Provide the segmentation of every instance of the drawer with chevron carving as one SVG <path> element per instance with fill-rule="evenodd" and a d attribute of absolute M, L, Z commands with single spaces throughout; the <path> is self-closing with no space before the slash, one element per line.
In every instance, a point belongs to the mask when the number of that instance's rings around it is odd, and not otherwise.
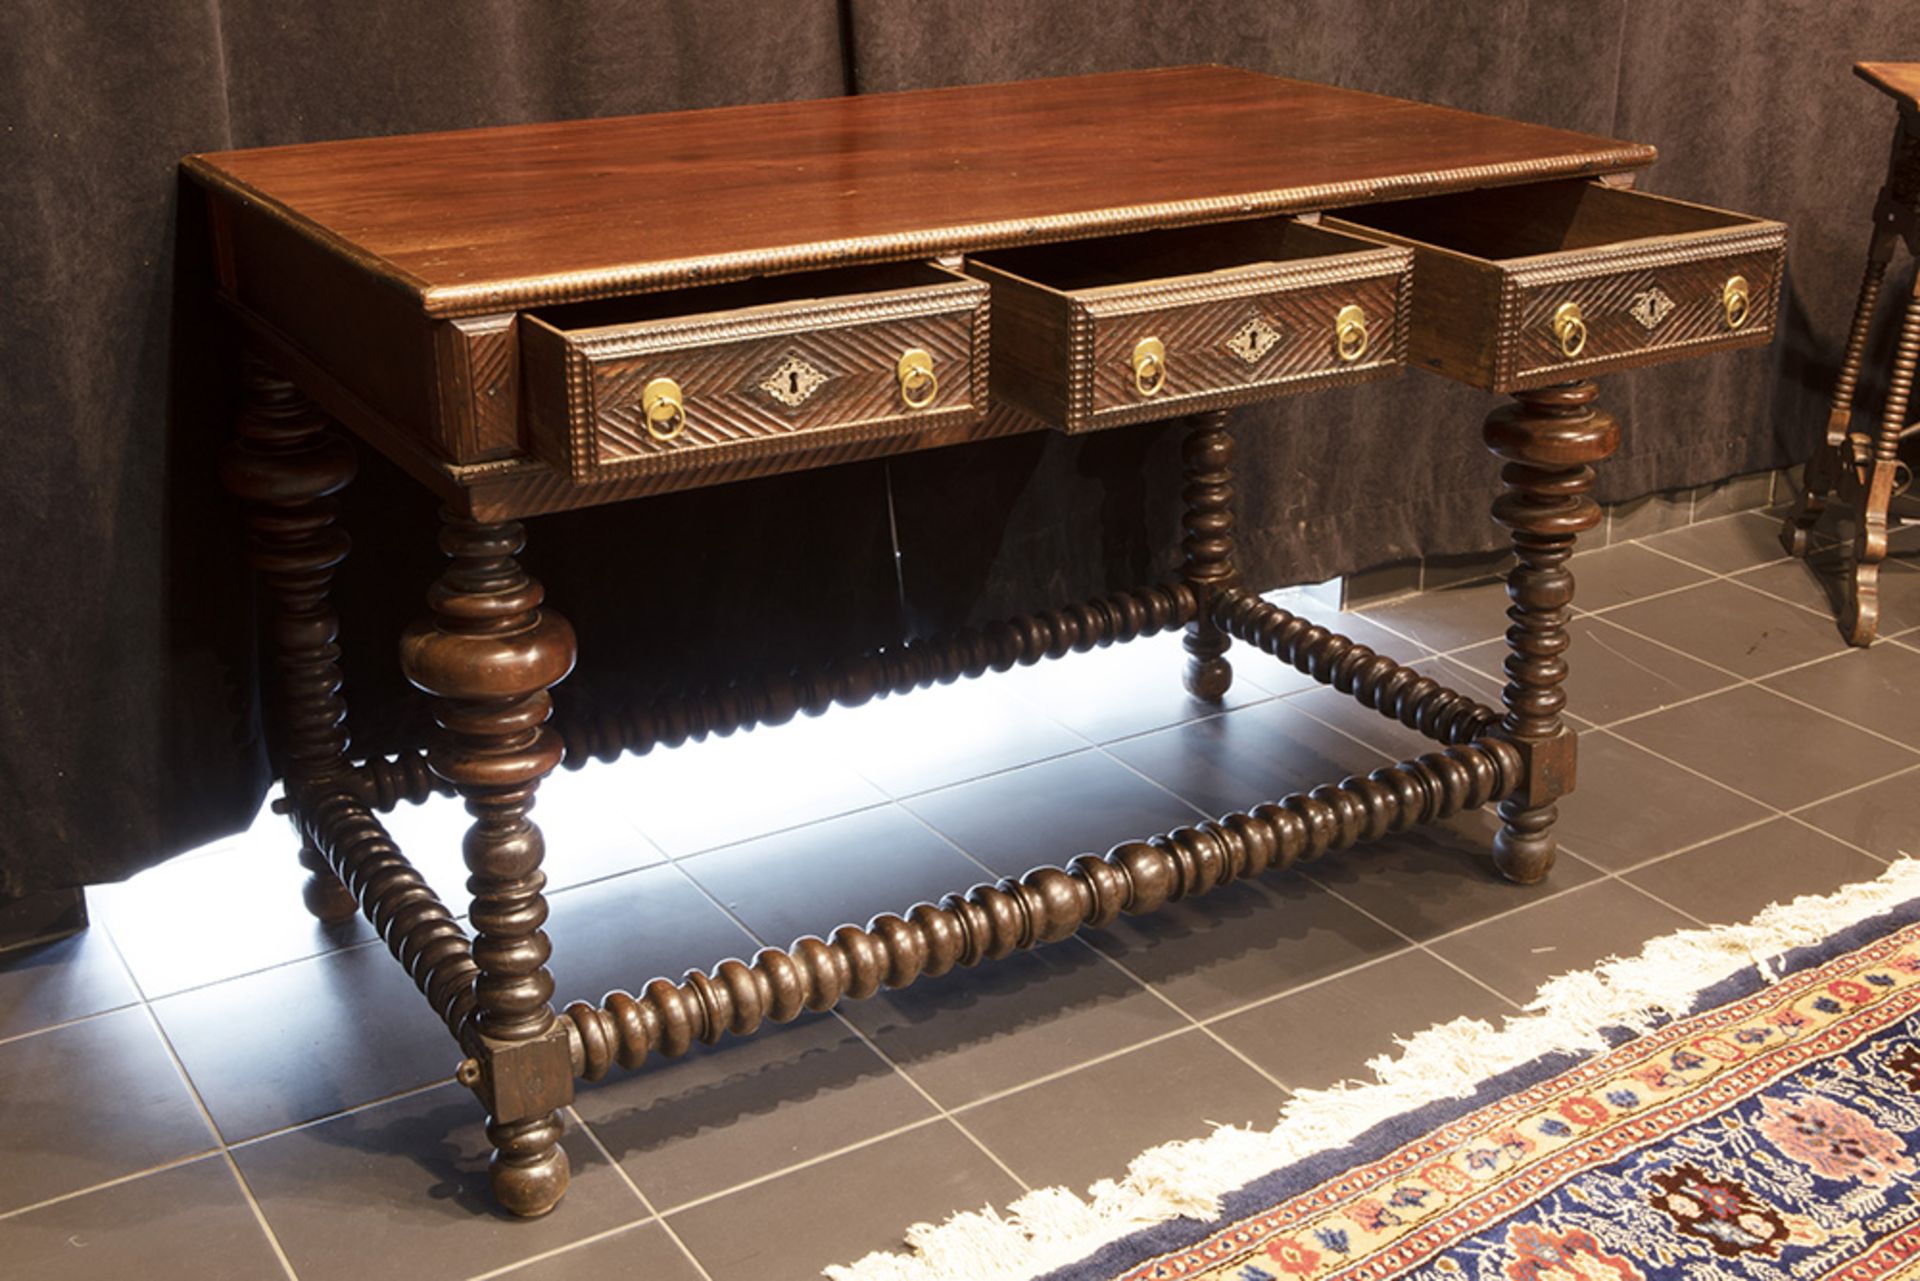
<path fill-rule="evenodd" d="M 607 480 L 699 468 L 705 483 L 777 470 L 798 456 L 820 462 L 872 453 L 976 421 L 986 410 L 989 291 L 983 284 L 934 264 L 900 263 L 793 274 L 522 312 L 520 323 L 527 391 L 526 414 L 532 451 L 579 482 Z"/>
<path fill-rule="evenodd" d="M 1363 381 L 1395 372 L 1404 360 L 1404 311 L 1411 254 L 1281 217 L 981 253 L 968 258 L 967 270 L 992 285 L 994 395 L 1069 433 L 1079 432 L 1248 403 L 1306 389 Z"/>
<path fill-rule="evenodd" d="M 1411 363 L 1490 390 L 1509 392 L 1721 349 L 1767 344 L 1774 332 L 1785 249 L 1785 227 L 1776 222 L 1588 181 L 1569 181 L 1377 204 L 1327 215 L 1326 224 L 1413 248 L 1416 258 L 1409 355 Z"/>

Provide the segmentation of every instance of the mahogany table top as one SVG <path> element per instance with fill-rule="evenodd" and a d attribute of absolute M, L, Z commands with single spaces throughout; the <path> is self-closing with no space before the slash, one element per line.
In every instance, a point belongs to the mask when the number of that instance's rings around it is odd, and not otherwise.
<path fill-rule="evenodd" d="M 1920 108 L 1920 63 L 1904 62 L 1861 62 L 1854 65 L 1855 74 L 1911 109 Z"/>
<path fill-rule="evenodd" d="M 929 256 L 1003 245 L 1629 169 L 1652 163 L 1652 147 L 1230 68 L 1203 66 L 627 117 L 283 146 L 191 156 L 187 171 L 237 204 L 292 226 L 360 270 L 402 289 L 429 315 L 460 315 L 840 262 Z"/>

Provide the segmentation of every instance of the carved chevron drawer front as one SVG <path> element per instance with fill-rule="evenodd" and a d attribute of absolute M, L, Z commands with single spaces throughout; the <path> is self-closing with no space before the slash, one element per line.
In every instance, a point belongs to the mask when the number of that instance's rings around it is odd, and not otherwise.
<path fill-rule="evenodd" d="M 1314 387 L 1354 382 L 1393 373 L 1403 361 L 1410 253 L 1285 219 L 1271 219 L 978 254 L 967 269 L 993 285 L 995 395 L 1070 433 L 1253 402 Z"/>
<path fill-rule="evenodd" d="M 582 482 L 699 468 L 743 477 L 791 456 L 840 449 L 851 443 L 901 439 L 979 417 L 986 408 L 988 292 L 982 284 L 929 264 L 893 264 L 779 277 L 523 313 L 531 441 L 536 453 Z"/>
<path fill-rule="evenodd" d="M 1786 229 L 1779 223 L 1589 182 L 1561 182 L 1376 205 L 1341 212 L 1328 223 L 1413 248 L 1417 257 L 1409 359 L 1450 376 L 1497 391 L 1517 390 L 1719 349 L 1764 344 L 1774 333 L 1783 266 Z"/>
<path fill-rule="evenodd" d="M 1562 380 L 1573 370 L 1584 372 L 1618 357 L 1683 355 L 1700 348 L 1743 345 L 1755 335 L 1770 336 L 1774 328 L 1785 240 L 1758 228 L 1736 236 L 1649 252 L 1622 251 L 1615 257 L 1513 272 L 1504 326 L 1512 345 L 1504 354 L 1513 386 Z M 1579 309 L 1587 339 L 1577 358 L 1569 358 L 1553 317 L 1570 304 Z M 1730 280 L 1745 285 L 1728 292 Z M 1744 292 L 1745 303 L 1732 301 Z"/>

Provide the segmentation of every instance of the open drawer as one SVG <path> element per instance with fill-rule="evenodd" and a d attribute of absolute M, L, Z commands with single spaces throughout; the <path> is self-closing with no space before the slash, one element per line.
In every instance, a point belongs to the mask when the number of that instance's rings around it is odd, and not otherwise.
<path fill-rule="evenodd" d="M 1404 359 L 1404 310 L 1411 254 L 1288 219 L 1263 219 L 982 253 L 968 258 L 967 271 L 992 285 L 994 395 L 1072 433 L 1252 402 L 1300 390 L 1392 373 Z"/>
<path fill-rule="evenodd" d="M 810 452 L 848 442 L 911 436 L 981 416 L 987 403 L 987 287 L 935 265 L 906 262 L 812 272 L 532 310 L 520 316 L 530 446 L 536 455 L 582 482 L 731 464 L 769 454 Z"/>
<path fill-rule="evenodd" d="M 1365 206 L 1327 215 L 1323 223 L 1414 249 L 1417 267 L 1408 347 L 1412 363 L 1494 391 L 1520 390 L 1614 369 L 1770 341 L 1775 326 L 1785 244 L 1783 224 L 1587 181 L 1568 181 L 1479 191 Z"/>

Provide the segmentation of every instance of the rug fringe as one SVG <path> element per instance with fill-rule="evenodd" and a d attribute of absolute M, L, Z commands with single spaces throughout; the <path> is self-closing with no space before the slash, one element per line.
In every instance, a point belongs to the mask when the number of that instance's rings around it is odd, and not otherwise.
<path fill-rule="evenodd" d="M 990 1207 L 955 1215 L 942 1224 L 916 1223 L 905 1235 L 911 1253 L 878 1253 L 824 1271 L 834 1281 L 1024 1281 L 1077 1261 L 1140 1229 L 1180 1216 L 1207 1219 L 1219 1216 L 1219 1198 L 1267 1173 L 1346 1145 L 1375 1125 L 1441 1099 L 1469 1097 L 1481 1082 L 1550 1054 L 1598 1052 L 1608 1048 L 1604 1029 L 1650 1030 L 1665 1016 L 1683 1014 L 1698 993 L 1752 964 L 1767 984 L 1778 980 L 1774 959 L 1920 897 L 1920 859 L 1902 858 L 1875 880 L 1769 907 L 1748 924 L 1683 931 L 1653 940 L 1636 957 L 1609 959 L 1590 970 L 1563 975 L 1544 984 L 1522 1015 L 1510 1017 L 1499 1031 L 1483 1020 L 1461 1018 L 1423 1031 L 1366 1064 L 1376 1080 L 1295 1093 L 1267 1132 L 1222 1126 L 1206 1137 L 1163 1144 L 1135 1157 L 1123 1179 L 1099 1181 L 1082 1197 L 1061 1186 L 1036 1190 L 1013 1202 L 1005 1216 Z"/>

